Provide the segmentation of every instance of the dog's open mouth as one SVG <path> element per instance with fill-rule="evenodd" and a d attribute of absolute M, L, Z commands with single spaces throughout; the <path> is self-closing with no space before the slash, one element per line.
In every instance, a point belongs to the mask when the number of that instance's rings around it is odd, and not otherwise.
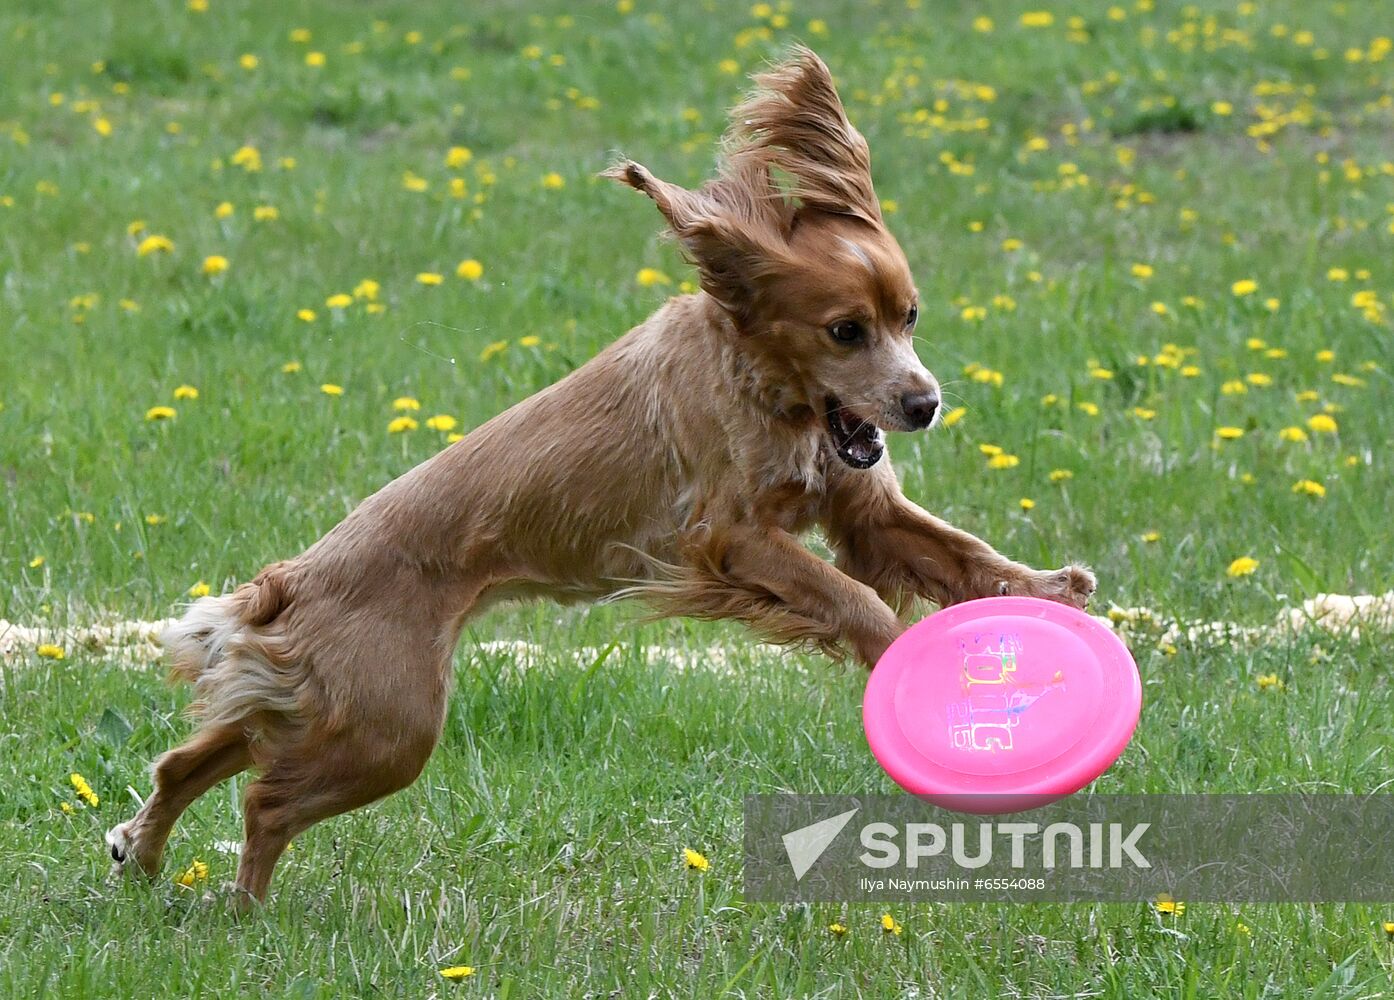
<path fill-rule="evenodd" d="M 881 430 L 873 423 L 844 408 L 836 398 L 829 396 L 826 402 L 826 418 L 833 444 L 838 455 L 844 463 L 853 468 L 864 469 L 874 466 L 884 454 L 884 437 Z"/>

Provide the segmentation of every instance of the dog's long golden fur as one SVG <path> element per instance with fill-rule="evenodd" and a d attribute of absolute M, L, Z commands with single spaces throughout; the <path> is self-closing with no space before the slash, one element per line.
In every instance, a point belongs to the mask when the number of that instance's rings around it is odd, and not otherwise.
<path fill-rule="evenodd" d="M 201 598 L 163 637 L 175 673 L 194 684 L 200 727 L 192 739 L 155 762 L 153 793 L 136 816 L 107 834 L 113 858 L 154 874 L 177 816 L 206 789 L 249 766 L 262 772 L 245 793 L 246 839 L 236 883 L 243 896 L 264 898 L 275 863 L 291 838 L 312 824 L 405 787 L 419 775 L 441 732 L 457 639 L 465 620 L 493 601 L 540 596 L 568 600 L 637 595 L 660 613 L 740 620 L 775 641 L 805 644 L 872 664 L 904 627 L 895 610 L 918 597 L 945 604 L 1002 592 L 1043 596 L 1083 606 L 1095 585 L 1087 569 L 1035 572 L 921 510 L 903 496 L 883 451 L 882 431 L 928 427 L 938 407 L 938 386 L 912 350 L 917 295 L 904 256 L 882 221 L 864 139 L 849 123 L 825 65 L 801 48 L 759 80 L 753 97 L 736 109 L 717 176 L 696 191 L 663 182 L 640 164 L 622 160 L 607 173 L 652 198 L 700 276 L 702 292 L 676 298 L 572 374 L 503 413 L 373 495 L 305 553 L 267 568 L 229 596 Z M 835 566 L 812 555 L 797 539 L 817 525 L 838 554 Z"/>

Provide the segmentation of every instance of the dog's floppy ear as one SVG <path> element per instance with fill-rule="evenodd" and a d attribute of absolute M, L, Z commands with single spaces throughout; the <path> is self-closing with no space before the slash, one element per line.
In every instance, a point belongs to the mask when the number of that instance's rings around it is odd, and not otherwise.
<path fill-rule="evenodd" d="M 785 194 L 814 209 L 855 217 L 876 225 L 882 222 L 880 207 L 872 184 L 870 154 L 865 138 L 850 124 L 828 68 L 811 49 L 795 45 L 787 59 L 755 78 L 756 88 L 731 114 L 732 124 L 726 139 L 731 164 L 754 159 L 789 176 L 793 182 Z"/>
<path fill-rule="evenodd" d="M 656 204 L 688 258 L 698 269 L 702 288 L 715 299 L 740 323 L 748 318 L 754 302 L 756 284 L 784 255 L 783 223 L 788 222 L 778 200 L 772 197 L 768 171 L 757 164 L 726 171 L 695 192 L 659 179 L 642 165 L 624 158 L 601 174 L 619 181 L 649 196 Z"/>

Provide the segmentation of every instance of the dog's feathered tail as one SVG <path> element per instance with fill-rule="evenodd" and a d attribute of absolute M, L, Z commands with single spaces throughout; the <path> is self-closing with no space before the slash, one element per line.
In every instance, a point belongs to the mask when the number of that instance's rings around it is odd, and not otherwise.
<path fill-rule="evenodd" d="M 199 598 L 180 619 L 166 628 L 160 636 L 173 677 L 192 683 L 197 697 L 189 709 L 205 728 L 242 726 L 256 738 L 295 725 L 301 713 L 301 696 L 307 673 L 307 663 L 296 657 L 291 642 L 277 621 L 293 602 L 285 564 L 280 562 L 262 571 L 254 581 L 226 596 Z"/>

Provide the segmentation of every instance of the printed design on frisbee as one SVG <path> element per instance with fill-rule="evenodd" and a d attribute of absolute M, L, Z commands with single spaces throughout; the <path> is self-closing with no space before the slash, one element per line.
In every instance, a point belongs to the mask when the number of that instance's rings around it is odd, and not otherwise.
<path fill-rule="evenodd" d="M 1011 751 L 1014 747 L 1013 735 L 1023 716 L 1036 702 L 1054 692 L 1063 692 L 1065 688 L 1063 672 L 1057 669 L 1046 683 L 1031 683 L 1018 678 L 1018 657 L 1024 654 L 1024 643 L 1019 633 L 1007 633 L 992 637 L 976 636 L 971 640 L 961 640 L 963 699 L 947 705 L 947 719 L 953 748 L 971 751 Z"/>

